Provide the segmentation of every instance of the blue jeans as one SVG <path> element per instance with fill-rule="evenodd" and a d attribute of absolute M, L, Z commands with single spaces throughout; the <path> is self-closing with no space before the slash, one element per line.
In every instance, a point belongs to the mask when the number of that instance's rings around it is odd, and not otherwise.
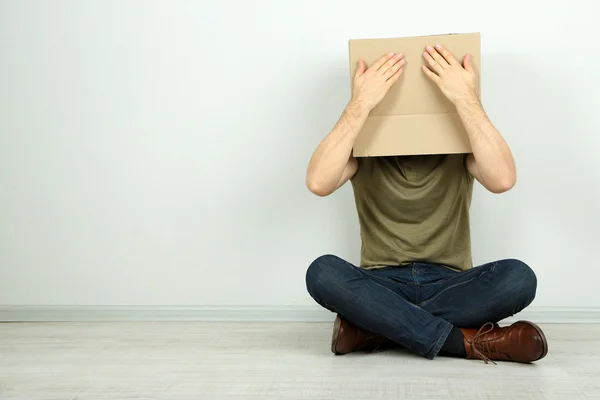
<path fill-rule="evenodd" d="M 306 276 L 308 293 L 322 306 L 338 314 L 351 323 L 364 330 L 385 336 L 404 347 L 412 350 L 431 360 L 438 354 L 453 326 L 460 328 L 478 328 L 486 322 L 498 322 L 521 311 L 534 300 L 537 284 L 536 275 L 529 266 L 519 260 L 509 259 L 493 262 L 462 272 L 457 272 L 440 265 L 430 263 L 414 262 L 408 265 L 371 270 L 362 269 L 336 256 L 326 254 L 316 259 L 309 267 Z"/>

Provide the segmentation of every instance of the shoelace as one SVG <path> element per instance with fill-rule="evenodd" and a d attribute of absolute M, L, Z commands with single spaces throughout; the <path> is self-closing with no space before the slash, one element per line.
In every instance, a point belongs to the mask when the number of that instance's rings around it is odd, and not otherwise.
<path fill-rule="evenodd" d="M 495 347 L 495 341 L 485 340 L 481 340 L 484 336 L 492 331 L 495 327 L 494 323 L 489 322 L 484 324 L 474 336 L 472 342 L 472 347 L 474 354 L 482 360 L 487 364 L 490 360 L 493 364 L 497 365 L 497 363 L 492 360 L 483 353 L 491 354 L 493 352 L 499 355 L 498 351 Z"/>

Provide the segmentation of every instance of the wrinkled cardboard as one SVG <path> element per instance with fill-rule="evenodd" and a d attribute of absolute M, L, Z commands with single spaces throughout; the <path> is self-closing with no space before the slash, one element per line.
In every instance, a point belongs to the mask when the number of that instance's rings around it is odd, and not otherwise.
<path fill-rule="evenodd" d="M 380 39 L 357 39 L 349 41 L 349 51 L 351 82 L 352 87 L 358 60 L 363 59 L 369 67 L 383 55 L 388 52 L 403 53 L 406 60 L 403 74 L 400 79 L 390 90 L 383 100 L 370 114 L 354 145 L 353 154 L 356 157 L 428 154 L 470 153 L 471 149 L 466 132 L 454 106 L 441 92 L 437 86 L 427 77 L 420 68 L 428 63 L 423 56 L 426 46 L 440 44 L 444 46 L 461 62 L 466 54 L 471 54 L 473 65 L 478 77 L 480 76 L 480 33 L 471 33 Z"/>

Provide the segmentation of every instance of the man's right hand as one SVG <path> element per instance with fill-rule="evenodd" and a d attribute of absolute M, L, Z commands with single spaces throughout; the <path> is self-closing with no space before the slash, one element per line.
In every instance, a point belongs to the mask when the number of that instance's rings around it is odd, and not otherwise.
<path fill-rule="evenodd" d="M 352 155 L 352 150 L 354 143 L 370 112 L 385 96 L 394 83 L 398 80 L 402 72 L 402 67 L 405 63 L 402 54 L 388 53 L 367 69 L 363 60 L 359 61 L 354 83 L 352 101 L 348 105 L 334 128 L 322 141 L 313 154 L 309 163 L 306 178 L 307 186 L 311 192 L 320 196 L 326 196 L 332 193 L 347 182 L 359 170 L 358 162 Z"/>
<path fill-rule="evenodd" d="M 403 71 L 402 66 L 406 63 L 403 54 L 387 53 L 371 66 L 367 68 L 363 60 L 358 60 L 358 67 L 355 75 L 352 100 L 364 106 L 369 111 L 376 107 L 383 99 L 389 90 L 399 78 Z"/>

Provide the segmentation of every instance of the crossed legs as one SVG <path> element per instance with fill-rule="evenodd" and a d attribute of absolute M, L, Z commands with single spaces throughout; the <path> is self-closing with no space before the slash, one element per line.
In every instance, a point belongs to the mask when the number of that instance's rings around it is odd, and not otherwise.
<path fill-rule="evenodd" d="M 359 268 L 340 258 L 332 255 L 318 257 L 310 266 L 306 275 L 308 293 L 322 306 L 338 314 L 357 327 L 383 336 L 430 359 L 437 355 L 454 327 L 463 328 L 478 328 L 489 322 L 497 322 L 515 314 L 527 307 L 534 300 L 537 283 L 535 273 L 523 262 L 513 259 L 502 260 L 490 263 L 462 272 L 456 272 L 435 264 L 417 263 L 407 266 L 368 270 Z"/>

